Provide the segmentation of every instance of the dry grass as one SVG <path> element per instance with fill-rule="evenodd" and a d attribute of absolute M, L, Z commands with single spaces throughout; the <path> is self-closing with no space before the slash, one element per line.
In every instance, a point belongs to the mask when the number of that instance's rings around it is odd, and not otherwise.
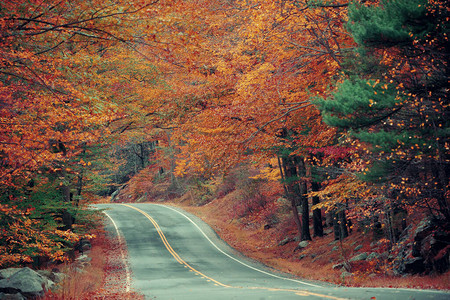
<path fill-rule="evenodd" d="M 63 300 L 94 299 L 143 299 L 143 296 L 133 292 L 127 292 L 125 288 L 125 269 L 120 252 L 124 251 L 116 240 L 102 231 L 97 231 L 97 236 L 92 242 L 92 247 L 88 254 L 91 259 L 90 264 L 85 267 L 81 273 L 77 268 L 79 267 L 76 263 L 61 265 L 61 272 L 67 275 L 66 279 L 45 295 L 44 299 Z"/>

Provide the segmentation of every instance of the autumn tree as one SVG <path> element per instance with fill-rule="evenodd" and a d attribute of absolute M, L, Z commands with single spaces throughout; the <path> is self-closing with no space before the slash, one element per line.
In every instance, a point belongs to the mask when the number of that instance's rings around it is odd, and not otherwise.
<path fill-rule="evenodd" d="M 87 159 L 90 146 L 98 142 L 110 132 L 108 125 L 120 115 L 117 103 L 120 96 L 113 97 L 115 91 L 106 83 L 114 62 L 108 54 L 113 49 L 117 52 L 135 49 L 137 35 L 136 27 L 146 11 L 153 3 L 141 3 L 130 1 L 73 1 L 69 2 L 53 1 L 5 1 L 0 4 L 0 58 L 0 170 L 1 194 L 2 226 L 22 232 L 42 232 L 41 238 L 43 242 L 25 254 L 26 246 L 40 241 L 37 233 L 36 240 L 24 240 L 19 236 L 9 239 L 4 237 L 14 233 L 2 230 L 1 246 L 7 255 L 2 263 L 27 262 L 35 256 L 44 255 L 60 258 L 66 245 L 81 236 L 65 230 L 71 229 L 75 208 L 79 202 L 88 170 L 92 164 Z"/>
<path fill-rule="evenodd" d="M 200 86 L 215 88 L 216 93 L 209 93 L 210 97 L 203 99 L 195 115 L 182 126 L 183 134 L 177 170 L 181 174 L 188 172 L 219 172 L 246 159 L 265 164 L 270 158 L 282 153 L 280 161 L 284 170 L 294 170 L 286 163 L 295 162 L 298 173 L 286 172 L 292 174 L 286 182 L 298 181 L 301 186 L 307 186 L 311 180 L 307 175 L 306 168 L 310 150 L 328 145 L 334 138 L 334 130 L 322 123 L 319 111 L 308 100 L 315 95 L 324 95 L 340 67 L 341 60 L 353 44 L 343 27 L 345 16 L 345 5 L 321 5 L 300 1 L 294 2 L 262 2 L 235 1 L 219 11 L 227 22 L 213 23 L 215 34 L 206 37 L 205 45 L 209 45 L 216 60 L 212 65 L 208 65 Z M 294 193 L 294 206 L 303 201 L 304 230 L 303 239 L 309 239 L 309 215 L 307 189 L 303 188 Z M 282 132 L 289 132 L 289 137 L 284 136 Z M 299 215 L 294 211 L 294 219 Z"/>

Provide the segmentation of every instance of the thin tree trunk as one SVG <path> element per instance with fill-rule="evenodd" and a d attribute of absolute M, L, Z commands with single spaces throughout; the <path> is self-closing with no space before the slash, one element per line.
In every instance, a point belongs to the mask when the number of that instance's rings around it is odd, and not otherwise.
<path fill-rule="evenodd" d="M 302 214 L 302 225 L 301 240 L 311 240 L 309 225 L 309 206 L 307 194 L 307 186 L 305 178 L 306 174 L 306 168 L 305 163 L 303 158 L 296 157 L 295 161 L 297 162 L 298 171 L 297 172 L 298 176 L 302 178 L 299 184 L 299 194 L 301 202 Z"/>
<path fill-rule="evenodd" d="M 340 239 L 344 239 L 344 238 L 348 237 L 347 221 L 346 219 L 345 210 L 343 209 L 338 213 L 339 219 L 340 235 Z"/>
<path fill-rule="evenodd" d="M 299 216 L 297 206 L 297 202 L 295 197 L 295 193 L 293 191 L 293 187 L 292 183 L 287 183 L 286 179 L 292 176 L 292 171 L 296 172 L 295 165 L 292 169 L 289 158 L 283 157 L 281 160 L 278 155 L 278 162 L 285 192 L 286 196 L 291 202 L 291 207 L 294 221 L 297 227 L 298 233 L 298 237 L 301 238 L 302 226 Z"/>
<path fill-rule="evenodd" d="M 77 188 L 76 199 L 75 203 L 76 207 L 78 207 L 82 192 L 83 186 L 83 180 L 84 172 L 84 168 L 81 168 L 81 169 L 77 177 Z M 85 159 L 86 149 L 86 142 L 83 142 L 82 146 L 83 150 L 81 154 L 81 156 L 84 160 Z"/>
<path fill-rule="evenodd" d="M 339 220 L 337 210 L 334 210 L 329 213 L 332 215 L 332 219 L 334 235 L 334 240 L 338 240 L 341 239 L 341 235 L 340 231 Z"/>
<path fill-rule="evenodd" d="M 314 236 L 317 237 L 322 237 L 324 233 L 323 234 L 323 229 L 322 216 L 321 209 L 314 209 L 313 212 L 313 222 Z M 320 184 L 316 182 L 312 182 L 311 187 L 312 187 L 312 191 L 319 191 L 320 187 Z M 312 197 L 312 204 L 313 206 L 320 203 L 320 201 L 319 197 Z"/>

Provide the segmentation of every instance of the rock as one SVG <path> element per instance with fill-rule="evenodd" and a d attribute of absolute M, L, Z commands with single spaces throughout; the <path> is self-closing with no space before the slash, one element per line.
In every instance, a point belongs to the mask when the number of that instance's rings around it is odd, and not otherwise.
<path fill-rule="evenodd" d="M 284 239 L 278 243 L 279 246 L 283 246 L 292 241 L 292 239 L 288 237 Z"/>
<path fill-rule="evenodd" d="M 412 226 L 411 224 L 407 226 L 400 235 L 399 238 L 399 242 L 402 242 L 408 239 L 410 232 L 411 228 L 412 230 Z"/>
<path fill-rule="evenodd" d="M 366 260 L 368 256 L 368 253 L 366 252 L 362 252 L 364 253 L 361 253 L 353 257 L 349 260 L 349 262 L 360 261 Z"/>
<path fill-rule="evenodd" d="M 25 300 L 25 298 L 19 293 L 11 294 L 7 294 L 0 292 L 0 299 L 3 300 Z"/>
<path fill-rule="evenodd" d="M 90 260 L 91 262 L 92 258 L 87 256 L 88 255 L 82 255 L 75 259 L 75 265 L 77 269 L 81 269 L 82 270 L 88 266 L 90 265 Z"/>
<path fill-rule="evenodd" d="M 309 245 L 308 241 L 301 241 L 294 250 L 294 252 L 298 250 L 300 250 L 308 246 Z"/>
<path fill-rule="evenodd" d="M 77 263 L 78 262 L 89 262 L 93 259 L 92 258 L 86 255 L 82 255 L 76 258 Z"/>
<path fill-rule="evenodd" d="M 8 278 L 15 274 L 16 273 L 22 269 L 20 268 L 6 268 L 8 269 L 4 269 L 0 270 L 0 279 L 3 279 Z"/>
<path fill-rule="evenodd" d="M 51 287 L 54 283 L 31 269 L 27 267 L 20 270 L 13 275 L 6 279 L 0 280 L 0 292 L 7 293 L 20 293 L 27 298 L 35 298 L 43 296 L 45 291 L 46 290 Z"/>
<path fill-rule="evenodd" d="M 60 271 L 40 270 L 35 271 L 40 274 L 42 276 L 47 278 L 55 283 L 60 283 L 66 276 L 65 274 L 58 272 Z"/>
<path fill-rule="evenodd" d="M 300 249 L 307 247 L 309 244 L 309 242 L 307 241 L 301 241 L 298 245 L 297 247 Z"/>
<path fill-rule="evenodd" d="M 86 239 L 82 239 L 75 245 L 74 249 L 79 251 L 82 255 L 85 251 L 89 251 L 92 247 L 90 241 Z"/>
<path fill-rule="evenodd" d="M 371 261 L 372 260 L 378 259 L 380 258 L 380 254 L 376 253 L 377 252 L 373 252 L 369 254 L 366 259 L 367 260 Z"/>
<path fill-rule="evenodd" d="M 300 260 L 306 257 L 306 256 L 307 255 L 303 254 L 299 256 L 299 260 Z"/>
<path fill-rule="evenodd" d="M 414 257 L 416 258 L 405 259 L 400 269 L 398 270 L 402 273 L 416 274 L 420 274 L 424 272 L 425 270 L 424 259 L 421 257 Z"/>
<path fill-rule="evenodd" d="M 53 273 L 54 277 L 54 280 L 52 280 L 56 283 L 59 283 L 66 279 L 67 277 L 67 275 L 63 273 L 55 272 Z"/>
<path fill-rule="evenodd" d="M 332 266 L 332 269 L 339 269 L 347 271 L 350 270 L 350 266 L 345 262 L 341 262 L 343 263 L 339 263 Z"/>
<path fill-rule="evenodd" d="M 355 247 L 354 250 L 355 251 L 357 251 L 363 248 L 363 246 L 361 245 L 359 245 Z"/>
<path fill-rule="evenodd" d="M 112 193 L 111 196 L 111 200 L 110 200 L 112 203 L 115 202 L 118 195 L 120 191 L 120 189 L 118 189 Z"/>
<path fill-rule="evenodd" d="M 349 272 L 345 271 L 343 273 L 342 271 L 341 278 L 342 280 L 346 280 L 345 279 L 353 276 L 353 274 Z"/>
<path fill-rule="evenodd" d="M 401 235 L 398 244 L 394 247 L 396 255 L 394 259 L 394 272 L 398 274 L 427 274 L 431 272 L 444 273 L 450 268 L 450 246 L 447 244 L 450 239 L 450 224 L 446 223 L 445 220 L 434 217 L 430 217 L 421 221 L 414 232 L 405 230 Z"/>
<path fill-rule="evenodd" d="M 414 240 L 417 241 L 424 239 L 429 233 L 431 231 L 436 227 L 436 220 L 433 218 L 427 218 L 423 220 L 422 220 L 417 227 L 415 232 L 414 235 Z"/>
<path fill-rule="evenodd" d="M 331 234 L 333 231 L 333 229 L 331 228 L 329 229 L 324 229 L 324 234 L 327 235 Z"/>

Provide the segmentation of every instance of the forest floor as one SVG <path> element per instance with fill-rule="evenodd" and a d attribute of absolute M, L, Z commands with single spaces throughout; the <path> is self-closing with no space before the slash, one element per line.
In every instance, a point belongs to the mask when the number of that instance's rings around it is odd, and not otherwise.
<path fill-rule="evenodd" d="M 353 275 L 343 277 L 340 268 L 333 269 L 333 265 L 344 262 L 358 253 L 370 251 L 372 239 L 370 235 L 355 231 L 341 243 L 335 240 L 331 229 L 324 228 L 326 235 L 321 238 L 313 238 L 307 247 L 301 250 L 294 251 L 299 242 L 291 241 L 282 246 L 279 242 L 287 237 L 293 238 L 296 236 L 294 222 L 287 221 L 281 222 L 268 229 L 264 229 L 264 224 L 253 223 L 251 219 L 238 219 L 232 216 L 233 206 L 232 202 L 227 197 L 216 199 L 203 206 L 193 206 L 189 199 L 184 197 L 163 203 L 182 208 L 199 217 L 213 228 L 221 238 L 234 248 L 250 258 L 257 260 L 270 267 L 306 279 L 326 281 L 337 284 L 351 286 L 376 287 L 415 288 L 450 290 L 450 271 L 440 275 L 412 276 L 394 276 L 388 265 L 380 265 L 379 261 L 376 266 L 369 262 L 362 262 L 351 270 Z M 292 220 L 289 216 L 285 216 L 285 220 Z"/>

